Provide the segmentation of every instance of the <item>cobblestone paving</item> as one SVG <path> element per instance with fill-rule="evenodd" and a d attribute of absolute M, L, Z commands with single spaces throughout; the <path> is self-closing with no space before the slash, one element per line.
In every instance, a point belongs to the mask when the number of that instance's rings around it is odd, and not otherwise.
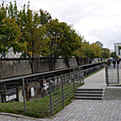
<path fill-rule="evenodd" d="M 64 108 L 64 110 L 60 112 L 55 116 L 57 117 L 52 117 L 52 119 L 34 119 L 34 121 L 117 121 L 121 121 L 121 100 L 102 100 L 98 101 L 94 100 L 95 101 L 89 100 L 85 101 L 81 100 L 74 100 L 71 104 Z M 4 116 L 0 115 L 0 121 L 33 121 L 32 119 L 15 118 L 15 117 Z"/>
<path fill-rule="evenodd" d="M 121 100 L 105 101 L 107 100 L 95 101 L 89 100 L 91 101 L 74 100 L 72 104 L 66 107 L 62 112 L 58 113 L 54 119 L 52 120 L 47 120 L 50 121 L 121 121 Z"/>

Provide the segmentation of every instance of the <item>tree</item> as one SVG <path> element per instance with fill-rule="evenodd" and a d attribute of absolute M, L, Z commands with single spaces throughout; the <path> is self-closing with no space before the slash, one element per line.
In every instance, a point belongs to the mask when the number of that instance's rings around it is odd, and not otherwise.
<path fill-rule="evenodd" d="M 111 57 L 116 58 L 118 58 L 118 55 L 117 57 L 116 52 L 112 52 L 111 55 Z"/>
<path fill-rule="evenodd" d="M 18 13 L 18 21 L 17 21 L 20 27 L 22 32 L 22 37 L 20 41 L 22 43 L 20 44 L 25 43 L 26 47 L 25 52 L 24 50 L 23 55 L 31 57 L 38 56 L 36 55 L 40 56 L 40 54 L 42 55 L 46 55 L 46 54 L 48 50 L 47 51 L 47 46 L 44 45 L 47 45 L 49 39 L 48 38 L 46 35 L 46 29 L 44 25 L 48 23 L 51 19 L 51 15 L 46 11 L 41 10 L 38 12 L 33 12 L 29 7 L 29 2 L 28 5 L 24 5 L 23 9 Z M 40 51 L 40 50 L 42 50 L 41 54 Z M 40 46 L 43 45 L 45 46 Z M 40 49 L 36 49 L 37 48 L 38 48 Z M 38 52 L 36 51 L 38 50 Z"/>
<path fill-rule="evenodd" d="M 99 41 L 94 42 L 97 44 L 95 45 L 98 45 L 101 49 L 103 46 L 103 44 Z"/>
<path fill-rule="evenodd" d="M 101 53 L 102 49 L 97 43 L 93 43 L 90 45 L 92 49 L 94 54 L 94 58 L 99 58 L 103 55 L 101 55 L 102 51 Z"/>
<path fill-rule="evenodd" d="M 89 43 L 89 42 L 84 41 L 84 37 L 80 35 L 78 35 L 74 29 L 71 26 L 64 22 L 60 22 L 60 21 L 56 19 L 52 19 L 51 15 L 48 12 L 41 9 L 37 12 L 32 11 L 30 8 L 30 4 L 28 1 L 28 4 L 23 6 L 23 8 L 19 10 L 15 1 L 13 4 L 11 1 L 9 5 L 4 5 L 4 2 L 0 7 L 0 52 L 4 57 L 8 51 L 9 48 L 13 48 L 14 52 L 14 53 L 19 52 L 25 57 L 40 57 L 40 55 L 44 56 L 48 56 L 50 55 L 56 57 L 61 56 L 65 57 L 74 56 L 81 56 L 85 58 L 97 58 L 103 56 L 109 56 L 108 50 L 102 49 L 103 45 L 102 43 L 98 41 L 94 43 L 90 44 Z M 107 55 L 104 54 L 106 53 Z"/>
<path fill-rule="evenodd" d="M 78 56 L 81 56 L 83 58 L 87 58 L 88 57 L 89 58 L 93 58 L 94 56 L 93 50 L 92 49 L 89 43 L 90 42 L 88 42 L 85 41 L 81 43 L 80 48 L 76 51 L 78 52 Z"/>
<path fill-rule="evenodd" d="M 102 58 L 109 58 L 111 56 L 110 51 L 108 48 L 102 48 Z"/>
<path fill-rule="evenodd" d="M 40 24 L 43 25 L 49 23 L 50 20 L 52 20 L 52 18 L 49 12 L 45 11 L 41 9 L 40 9 L 39 13 L 40 11 Z"/>
<path fill-rule="evenodd" d="M 32 39 L 37 41 L 34 43 L 34 45 L 33 52 L 35 57 L 40 56 L 40 55 L 43 56 L 47 56 L 49 52 L 49 44 L 47 44 L 51 41 L 50 40 L 46 35 L 47 31 L 46 32 L 46 27 L 44 26 L 40 26 L 42 27 L 37 28 L 36 27 L 33 31 Z"/>
<path fill-rule="evenodd" d="M 80 42 L 80 38 L 75 31 L 75 30 L 72 29 L 71 26 L 68 25 L 64 22 L 60 22 L 56 19 L 51 21 L 46 25 L 48 34 L 47 35 L 50 39 L 51 40 L 50 45 L 50 54 L 52 55 L 54 54 L 56 56 L 61 56 L 65 57 L 68 56 L 72 56 L 75 49 L 76 50 L 79 46 Z"/>
<path fill-rule="evenodd" d="M 9 48 L 13 48 L 15 53 L 18 48 L 19 44 L 18 45 L 21 34 L 20 30 L 18 26 L 15 21 L 15 19 L 4 18 L 2 21 L 0 27 L 1 25 L 0 30 L 0 53 L 1 53 L 3 57 L 5 57 L 7 52 L 8 52 Z"/>

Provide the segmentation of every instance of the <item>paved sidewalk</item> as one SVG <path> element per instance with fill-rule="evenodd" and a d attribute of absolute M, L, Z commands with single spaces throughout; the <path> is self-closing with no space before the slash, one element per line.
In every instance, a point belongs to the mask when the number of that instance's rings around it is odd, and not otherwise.
<path fill-rule="evenodd" d="M 121 100 L 108 100 L 110 101 L 102 100 L 98 101 L 94 100 L 86 100 L 88 101 L 80 100 L 74 100 L 76 101 L 72 101 L 74 102 L 68 106 L 62 111 L 56 115 L 56 117 L 52 120 L 45 120 L 48 121 L 121 121 Z M 43 121 L 45 121 L 44 119 Z"/>
<path fill-rule="evenodd" d="M 84 88 L 89 89 L 87 88 L 92 89 L 90 88 L 95 89 L 97 89 L 104 88 L 102 89 L 106 88 L 105 77 L 105 69 L 103 69 L 101 70 L 95 74 L 92 75 L 87 78 L 86 78 L 84 82 L 86 83 L 81 87 L 79 88 Z"/>

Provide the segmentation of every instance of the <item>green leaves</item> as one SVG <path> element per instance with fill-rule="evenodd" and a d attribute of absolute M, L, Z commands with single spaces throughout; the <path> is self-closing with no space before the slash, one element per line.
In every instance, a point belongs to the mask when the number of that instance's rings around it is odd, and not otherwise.
<path fill-rule="evenodd" d="M 51 41 L 49 42 L 51 42 L 50 45 L 51 46 L 50 49 L 50 54 L 53 54 L 57 56 L 63 56 L 63 57 L 67 56 L 71 56 L 73 55 L 73 51 L 79 47 L 78 45 L 80 44 L 80 38 L 77 34 L 72 28 L 71 26 L 67 25 L 68 24 L 64 22 L 60 22 L 56 19 L 51 21 L 46 25 L 47 29 L 48 35 Z"/>
<path fill-rule="evenodd" d="M 17 24 L 16 25 L 15 19 L 11 18 L 12 19 L 8 18 L 4 18 L 1 23 L 0 32 L 0 43 L 1 47 L 0 45 L 1 50 L 0 48 L 1 51 L 0 52 L 3 53 L 3 51 L 8 51 L 9 47 L 10 49 L 12 46 L 15 51 L 14 47 L 15 48 L 17 41 L 19 41 L 21 34 L 20 29 Z"/>
<path fill-rule="evenodd" d="M 111 55 L 110 50 L 107 48 L 102 48 L 102 57 L 105 58 L 109 58 Z"/>
<path fill-rule="evenodd" d="M 102 48 L 103 44 L 98 41 L 94 43 L 90 44 L 89 43 L 89 42 L 84 41 L 84 37 L 78 34 L 77 33 L 71 26 L 64 22 L 61 22 L 57 19 L 52 19 L 51 15 L 48 12 L 41 9 L 37 12 L 31 10 L 30 8 L 30 4 L 29 2 L 26 6 L 25 4 L 21 10 L 18 9 L 16 2 L 12 3 L 12 2 L 9 3 L 11 4 L 7 5 L 2 4 L 0 7 L 0 53 L 5 56 L 9 49 L 13 48 L 14 53 L 20 52 L 25 58 L 26 56 L 33 57 L 39 57 L 40 55 L 45 56 L 53 55 L 57 57 L 58 56 L 68 57 L 71 56 L 79 56 L 92 58 L 99 57 L 103 57 L 107 54 L 106 58 L 107 57 L 109 56 L 109 51 Z"/>
<path fill-rule="evenodd" d="M 80 56 L 84 58 L 93 58 L 91 59 L 96 58 L 106 58 L 110 57 L 110 50 L 106 48 L 102 48 L 102 45 L 99 41 L 91 44 L 88 43 L 90 42 L 83 41 L 80 46 L 80 48 L 75 51 L 75 55 Z"/>

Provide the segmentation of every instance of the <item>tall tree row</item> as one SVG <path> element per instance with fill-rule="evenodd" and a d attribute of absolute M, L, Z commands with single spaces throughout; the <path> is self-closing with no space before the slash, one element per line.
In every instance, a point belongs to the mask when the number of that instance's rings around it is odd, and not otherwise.
<path fill-rule="evenodd" d="M 76 32 L 71 26 L 64 22 L 61 22 L 57 19 L 52 19 L 51 15 L 48 12 L 41 9 L 37 12 L 31 10 L 30 7 L 30 3 L 26 4 L 28 5 L 23 5 L 23 7 L 20 11 L 18 8 L 16 2 L 12 3 L 10 1 L 9 5 L 4 4 L 4 1 L 0 6 L 0 51 L 1 57 L 5 57 L 8 52 L 10 48 L 12 48 L 14 53 L 21 53 L 21 57 L 29 57 L 46 56 L 53 55 L 57 57 L 60 56 L 66 57 L 73 56 L 81 56 L 85 58 L 87 57 L 92 58 L 105 57 L 109 57 L 110 53 L 108 49 L 103 49 L 100 42 L 89 44 L 90 43 L 86 41 L 85 42 L 83 37 L 82 36 L 77 34 Z"/>

